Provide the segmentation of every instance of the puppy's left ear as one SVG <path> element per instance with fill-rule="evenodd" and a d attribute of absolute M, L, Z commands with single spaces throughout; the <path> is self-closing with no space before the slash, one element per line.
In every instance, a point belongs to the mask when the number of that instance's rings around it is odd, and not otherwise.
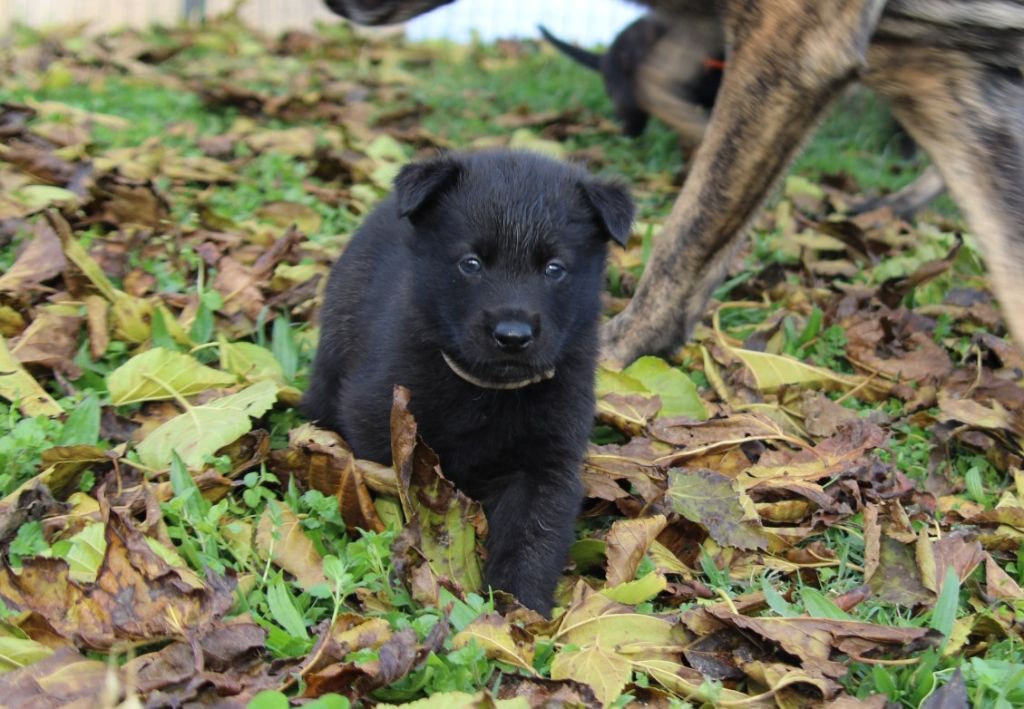
<path fill-rule="evenodd" d="M 583 181 L 582 188 L 584 196 L 594 211 L 598 221 L 608 237 L 624 247 L 629 238 L 635 210 L 632 199 L 624 186 L 616 182 L 593 180 Z"/>
<path fill-rule="evenodd" d="M 399 216 L 403 218 L 411 216 L 432 204 L 440 195 L 456 178 L 460 169 L 458 163 L 450 157 L 443 156 L 426 161 L 408 164 L 401 169 L 394 182 Z"/>

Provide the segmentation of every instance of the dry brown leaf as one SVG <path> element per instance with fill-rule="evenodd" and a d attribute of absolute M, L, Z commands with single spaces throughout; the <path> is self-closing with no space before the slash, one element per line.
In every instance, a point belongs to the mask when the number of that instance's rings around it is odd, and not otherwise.
<path fill-rule="evenodd" d="M 807 667 L 824 673 L 826 677 L 835 678 L 844 676 L 848 670 L 846 664 L 835 659 L 838 655 L 849 654 L 857 660 L 869 656 L 893 655 L 902 656 L 936 643 L 942 636 L 931 629 L 884 626 L 865 622 L 804 617 L 778 618 L 753 618 L 737 614 L 717 604 L 704 609 L 714 618 L 732 627 L 758 635 L 777 644 L 785 651 L 801 659 Z M 868 644 L 867 648 L 850 641 L 861 641 Z"/>
<path fill-rule="evenodd" d="M 97 295 L 90 295 L 85 298 L 87 310 L 87 322 L 90 352 L 93 358 L 98 360 L 105 354 L 109 346 L 109 323 L 108 319 L 109 305 L 107 300 Z"/>
<path fill-rule="evenodd" d="M 58 371 L 72 380 L 81 376 L 82 371 L 73 361 L 78 348 L 78 341 L 82 323 L 82 318 L 74 314 L 74 309 L 69 313 L 66 306 L 52 306 L 39 311 L 32 323 L 16 340 L 12 341 L 11 352 L 22 364 L 31 367 L 42 367 Z"/>
<path fill-rule="evenodd" d="M 650 545 L 666 526 L 667 520 L 664 515 L 657 515 L 648 518 L 631 520 L 621 520 L 614 522 L 605 539 L 607 560 L 606 571 L 606 582 L 609 587 L 615 586 L 633 579 L 640 564 Z"/>
<path fill-rule="evenodd" d="M 0 695 L 5 706 L 14 707 L 61 707 L 65 709 L 91 709 L 97 706 L 114 706 L 123 698 L 120 672 L 101 660 L 86 658 L 73 648 L 65 647 L 58 650 L 48 657 L 29 666 L 0 675 Z"/>
<path fill-rule="evenodd" d="M 902 323 L 884 314 L 866 313 L 844 326 L 847 339 L 846 354 L 848 359 L 860 367 L 898 381 L 920 382 L 929 380 L 942 382 L 952 371 L 952 362 L 943 348 L 936 344 L 928 332 L 904 328 Z"/>
<path fill-rule="evenodd" d="M 200 627 L 226 612 L 233 602 L 229 583 L 209 577 L 204 587 L 196 588 L 152 551 L 141 534 L 116 512 L 110 511 L 105 530 L 106 550 L 94 584 L 79 584 L 70 580 L 68 564 L 60 559 L 41 557 L 24 558 L 21 573 L 16 575 L 9 567 L 0 568 L 0 596 L 9 607 L 38 614 L 57 632 L 79 644 L 96 649 L 108 649 L 122 641 L 152 641 L 165 638 L 185 638 L 191 628 Z"/>
<path fill-rule="evenodd" d="M 185 690 L 189 683 L 200 674 L 197 665 L 196 649 L 202 654 L 202 676 L 209 680 L 211 674 L 226 674 L 255 689 L 269 688 L 277 685 L 278 679 L 269 677 L 269 673 L 251 672 L 252 665 L 263 662 L 266 643 L 266 631 L 255 623 L 237 619 L 227 622 L 218 622 L 202 629 L 191 642 L 177 641 L 156 652 L 144 654 L 127 662 L 121 669 L 130 677 L 138 690 L 147 693 L 157 690 L 165 692 L 177 692 Z"/>
<path fill-rule="evenodd" d="M 14 264 L 0 276 L 0 291 L 17 291 L 28 286 L 44 282 L 56 277 L 66 268 L 67 262 L 56 233 L 45 221 L 39 220 L 34 224 L 31 238 L 27 239 Z"/>
<path fill-rule="evenodd" d="M 790 436 L 785 433 L 776 422 L 762 415 L 741 413 L 702 421 L 682 418 L 658 419 L 651 426 L 651 435 L 661 441 L 677 446 L 681 449 L 675 453 L 674 459 L 679 460 L 685 457 L 698 455 L 714 449 L 760 440 L 791 440 Z"/>
<path fill-rule="evenodd" d="M 820 392 L 804 391 L 801 398 L 801 411 L 803 415 L 804 429 L 813 436 L 829 437 L 837 434 L 840 426 L 858 418 L 856 412 L 836 403 Z"/>
<path fill-rule="evenodd" d="M 1024 599 L 1024 592 L 1021 588 L 995 561 L 989 554 L 985 554 L 985 562 L 986 588 L 989 595 L 993 598 L 1001 599 L 1013 602 Z"/>
<path fill-rule="evenodd" d="M 596 413 L 598 420 L 619 430 L 631 436 L 643 436 L 648 425 L 654 418 L 661 408 L 661 399 L 656 396 L 646 396 L 638 394 L 628 394 L 609 393 L 598 400 Z"/>
<path fill-rule="evenodd" d="M 295 513 L 285 504 L 272 499 L 259 519 L 255 542 L 256 549 L 264 559 L 270 559 L 279 567 L 292 574 L 303 589 L 328 583 L 323 571 L 323 560 L 312 541 L 304 532 L 301 522 Z"/>

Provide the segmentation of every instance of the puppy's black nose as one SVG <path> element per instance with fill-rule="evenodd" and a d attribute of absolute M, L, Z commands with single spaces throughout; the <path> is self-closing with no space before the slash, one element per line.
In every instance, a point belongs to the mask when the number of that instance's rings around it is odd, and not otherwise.
<path fill-rule="evenodd" d="M 511 353 L 521 351 L 530 345 L 534 336 L 533 329 L 530 324 L 517 320 L 503 320 L 496 324 L 492 333 L 494 340 L 503 351 Z"/>

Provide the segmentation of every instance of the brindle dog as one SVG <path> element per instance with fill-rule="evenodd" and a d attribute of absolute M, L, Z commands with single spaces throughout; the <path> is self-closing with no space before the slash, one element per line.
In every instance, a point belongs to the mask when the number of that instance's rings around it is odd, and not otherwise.
<path fill-rule="evenodd" d="M 539 28 L 545 40 L 578 63 L 601 73 L 606 89 L 627 136 L 636 137 L 644 131 L 650 115 L 654 115 L 677 131 L 684 147 L 691 150 L 697 147 L 702 137 L 721 82 L 724 53 L 724 41 L 719 23 L 714 16 L 695 17 L 685 24 L 667 22 L 656 13 L 648 13 L 624 28 L 615 38 L 605 53 L 599 54 L 570 44 L 554 36 L 544 27 Z M 667 55 L 671 55 L 672 75 L 658 71 L 657 67 L 666 62 Z"/>
<path fill-rule="evenodd" d="M 670 351 L 684 341 L 704 314 L 711 292 L 722 278 L 747 225 L 830 105 L 843 89 L 859 78 L 885 99 L 904 128 L 930 156 L 979 239 L 1009 327 L 1019 344 L 1024 342 L 1024 66 L 1024 0 L 732 0 L 652 0 L 646 4 L 669 20 L 715 11 L 725 34 L 726 70 L 704 140 L 630 305 L 603 330 L 604 354 L 610 359 L 626 363 L 645 353 Z M 378 24 L 401 21 L 443 4 L 449 0 L 326 0 L 331 9 L 360 23 Z"/>
<path fill-rule="evenodd" d="M 700 144 L 721 83 L 725 51 L 724 40 L 717 16 L 704 14 L 689 15 L 684 23 L 677 17 L 671 23 L 652 11 L 637 19 L 618 34 L 605 53 L 599 54 L 568 43 L 553 35 L 544 26 L 538 27 L 545 39 L 554 47 L 578 63 L 600 73 L 626 136 L 635 137 L 643 133 L 650 115 L 654 115 L 675 130 L 684 149 L 692 154 Z M 932 164 L 919 177 L 898 191 L 879 197 L 866 199 L 851 205 L 850 213 L 857 214 L 888 207 L 897 217 L 907 219 L 946 190 L 941 176 Z M 917 148 L 904 132 L 900 132 L 912 151 Z"/>

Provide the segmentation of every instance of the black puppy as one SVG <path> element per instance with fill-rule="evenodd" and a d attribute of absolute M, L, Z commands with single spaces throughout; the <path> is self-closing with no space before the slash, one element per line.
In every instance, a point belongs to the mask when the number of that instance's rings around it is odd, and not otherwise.
<path fill-rule="evenodd" d="M 608 238 L 624 244 L 633 218 L 633 203 L 620 185 L 595 179 L 578 168 L 527 152 L 489 151 L 442 156 L 402 168 L 392 194 L 370 215 L 332 270 L 321 314 L 321 338 L 304 404 L 306 415 L 341 434 L 359 457 L 390 464 L 389 415 L 394 384 L 411 389 L 410 407 L 424 440 L 438 453 L 445 473 L 460 489 L 483 504 L 490 528 L 485 581 L 513 594 L 525 605 L 548 615 L 582 497 L 580 469 L 592 424 L 598 321 Z"/>

